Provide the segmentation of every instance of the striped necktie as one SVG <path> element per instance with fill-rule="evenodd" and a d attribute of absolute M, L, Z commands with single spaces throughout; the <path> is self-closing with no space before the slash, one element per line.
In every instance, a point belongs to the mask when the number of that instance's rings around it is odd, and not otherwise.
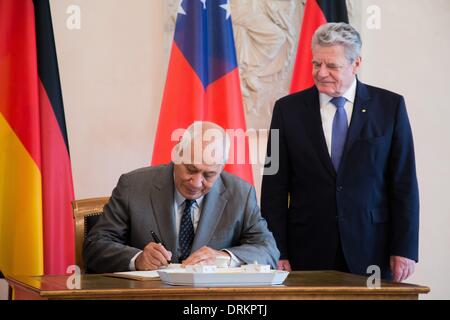
<path fill-rule="evenodd" d="M 195 235 L 194 228 L 191 216 L 192 206 L 196 201 L 192 200 L 186 199 L 184 203 L 185 205 L 183 213 L 180 224 L 179 236 L 179 240 L 180 254 L 179 262 L 181 262 L 187 258 L 190 254 L 192 245 Z"/>
<path fill-rule="evenodd" d="M 336 107 L 336 112 L 333 120 L 332 129 L 331 152 L 331 156 L 332 162 L 336 172 L 338 172 L 339 167 L 342 156 L 344 149 L 347 134 L 348 126 L 347 115 L 344 107 L 346 100 L 344 97 L 334 97 L 331 101 Z"/>

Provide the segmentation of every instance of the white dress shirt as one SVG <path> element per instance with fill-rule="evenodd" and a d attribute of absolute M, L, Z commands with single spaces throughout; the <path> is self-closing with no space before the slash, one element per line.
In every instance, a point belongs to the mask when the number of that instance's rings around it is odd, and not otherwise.
<path fill-rule="evenodd" d="M 185 206 L 184 201 L 186 200 L 175 188 L 174 197 L 174 206 L 175 218 L 176 234 L 178 235 L 183 214 Z M 193 223 L 194 232 L 196 232 L 200 218 L 203 199 L 205 197 L 203 196 L 197 199 L 196 199 L 191 208 L 191 219 Z"/>
<path fill-rule="evenodd" d="M 322 93 L 319 94 L 320 106 L 320 111 L 323 129 L 324 134 L 327 147 L 330 157 L 331 155 L 331 151 L 332 129 L 333 121 L 336 111 L 336 107 L 331 101 L 332 97 Z M 342 96 L 346 98 L 346 102 L 344 106 L 347 116 L 348 125 L 350 124 L 354 103 L 356 92 L 356 88 L 357 82 L 355 77 L 353 82 L 349 88 Z"/>

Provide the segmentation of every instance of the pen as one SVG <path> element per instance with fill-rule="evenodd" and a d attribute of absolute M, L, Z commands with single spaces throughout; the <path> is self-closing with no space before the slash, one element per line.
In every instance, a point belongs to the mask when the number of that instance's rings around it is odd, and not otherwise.
<path fill-rule="evenodd" d="M 163 245 L 164 246 L 156 234 L 152 229 L 150 232 L 155 242 Z"/>
<path fill-rule="evenodd" d="M 154 231 L 152 229 L 150 232 L 155 242 L 161 244 L 165 249 L 165 245 L 162 242 L 158 237 Z M 169 263 L 171 263 L 171 260 L 166 261 Z"/>

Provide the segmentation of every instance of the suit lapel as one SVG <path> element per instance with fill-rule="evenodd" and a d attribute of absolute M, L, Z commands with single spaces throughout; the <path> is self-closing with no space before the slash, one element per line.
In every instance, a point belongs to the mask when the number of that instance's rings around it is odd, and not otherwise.
<path fill-rule="evenodd" d="M 346 156 L 348 152 L 351 148 L 355 141 L 360 135 L 361 130 L 366 122 L 368 117 L 370 113 L 368 102 L 370 98 L 367 88 L 364 84 L 358 81 L 356 91 L 354 106 L 351 120 L 348 132 L 346 144 L 341 162 L 345 163 Z"/>
<path fill-rule="evenodd" d="M 215 230 L 227 202 L 227 198 L 225 197 L 224 193 L 226 189 L 222 182 L 220 177 L 216 182 L 214 186 L 210 191 L 205 197 L 203 203 L 199 224 L 198 224 L 194 240 L 191 251 L 193 252 L 197 250 L 204 245 L 208 244 Z"/>
<path fill-rule="evenodd" d="M 332 176 L 336 176 L 336 175 L 328 150 L 325 139 L 321 117 L 320 112 L 320 108 L 319 93 L 316 87 L 314 86 L 308 99 L 307 100 L 307 105 L 306 112 L 308 113 L 305 119 L 307 119 L 305 125 L 308 129 L 309 135 L 315 149 L 322 163 L 326 169 Z"/>
<path fill-rule="evenodd" d="M 171 164 L 163 169 L 162 169 L 159 176 L 155 180 L 153 184 L 153 189 L 150 195 L 153 211 L 158 227 L 158 234 L 161 240 L 165 245 L 167 250 L 171 251 L 176 256 L 176 234 L 174 204 L 173 164 Z"/>

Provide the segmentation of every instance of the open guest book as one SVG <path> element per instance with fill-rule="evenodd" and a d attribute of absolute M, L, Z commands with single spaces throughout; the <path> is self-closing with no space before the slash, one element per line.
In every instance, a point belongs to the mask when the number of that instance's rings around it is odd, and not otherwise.
<path fill-rule="evenodd" d="M 144 271 L 132 271 L 124 272 L 106 273 L 102 275 L 106 276 L 113 277 L 130 279 L 142 281 L 153 280 L 161 280 L 157 271 L 160 270 L 165 270 L 172 269 L 170 270 L 183 269 L 180 264 L 169 264 L 168 267 L 159 269 L 158 270 Z"/>
<path fill-rule="evenodd" d="M 153 271 L 131 271 L 127 272 L 107 273 L 103 274 L 104 276 L 122 278 L 137 280 L 141 281 L 152 280 L 160 280 L 159 275 L 156 270 L 151 270 Z"/>
<path fill-rule="evenodd" d="M 152 271 L 136 271 L 105 274 L 107 276 L 117 277 L 138 280 L 161 280 L 163 283 L 171 285 L 208 286 L 232 286 L 255 285 L 281 285 L 289 274 L 287 271 L 271 270 L 269 265 L 249 264 L 237 268 L 221 267 L 214 265 L 189 265 L 185 267 L 178 265 L 170 265 L 165 268 Z"/>

